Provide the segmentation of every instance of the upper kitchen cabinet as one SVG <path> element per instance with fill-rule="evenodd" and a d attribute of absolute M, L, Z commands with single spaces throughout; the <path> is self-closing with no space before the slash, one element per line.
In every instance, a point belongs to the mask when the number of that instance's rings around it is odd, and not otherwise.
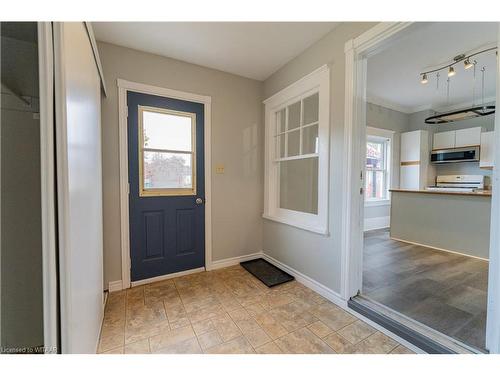
<path fill-rule="evenodd" d="M 456 131 L 446 131 L 448 132 L 444 132 L 434 133 L 433 140 L 433 148 L 434 150 L 438 149 L 455 148 Z"/>
<path fill-rule="evenodd" d="M 481 127 L 475 127 L 473 128 L 469 128 L 458 130 L 456 131 L 455 142 L 455 147 L 461 147 L 476 146 L 480 145 L 481 141 Z"/>
<path fill-rule="evenodd" d="M 494 165 L 494 130 L 489 132 L 485 132 L 481 134 L 480 162 L 480 168 L 488 169 L 492 169 Z"/>
<path fill-rule="evenodd" d="M 473 128 L 469 128 L 444 132 L 434 133 L 433 138 L 433 150 L 452 148 L 466 147 L 471 146 L 476 146 L 480 144 L 481 140 L 481 127 L 475 127 Z"/>

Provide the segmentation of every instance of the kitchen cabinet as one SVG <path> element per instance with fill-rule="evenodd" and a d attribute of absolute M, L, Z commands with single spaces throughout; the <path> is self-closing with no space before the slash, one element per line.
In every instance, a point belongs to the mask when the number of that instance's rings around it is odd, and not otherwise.
<path fill-rule="evenodd" d="M 481 127 L 475 127 L 473 128 L 469 128 L 458 130 L 456 130 L 455 143 L 455 147 L 459 147 L 476 146 L 480 144 L 481 140 Z"/>
<path fill-rule="evenodd" d="M 439 149 L 454 148 L 455 146 L 456 131 L 446 131 L 448 132 L 444 132 L 434 133 L 433 140 L 433 148 L 434 150 Z"/>
<path fill-rule="evenodd" d="M 433 138 L 433 150 L 452 148 L 457 148 L 471 146 L 476 146 L 480 144 L 481 140 L 481 127 L 475 127 L 463 129 L 450 131 L 434 133 Z"/>
<path fill-rule="evenodd" d="M 480 168 L 488 169 L 492 169 L 494 165 L 494 130 L 489 132 L 484 132 L 481 134 L 480 149 Z"/>
<path fill-rule="evenodd" d="M 428 132 L 424 130 L 418 130 L 416 131 L 401 133 L 400 152 L 400 189 L 423 189 L 427 183 L 427 170 L 429 162 L 428 139 Z"/>

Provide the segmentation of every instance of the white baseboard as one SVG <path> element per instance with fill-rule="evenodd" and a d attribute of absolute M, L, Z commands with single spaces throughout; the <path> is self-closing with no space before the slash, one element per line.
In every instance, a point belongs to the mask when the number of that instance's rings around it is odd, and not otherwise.
<path fill-rule="evenodd" d="M 264 253 L 263 256 L 266 260 L 290 274 L 295 277 L 298 282 L 308 287 L 330 301 L 339 306 L 343 308 L 347 308 L 347 301 L 343 300 L 341 296 L 336 292 L 309 277 L 268 255 Z"/>
<path fill-rule="evenodd" d="M 116 280 L 118 281 L 113 281 L 109 282 L 108 287 L 108 292 L 112 292 L 119 291 L 123 289 L 122 280 Z"/>
<path fill-rule="evenodd" d="M 365 218 L 364 221 L 364 231 L 368 231 L 377 229 L 388 228 L 390 225 L 390 216 L 382 216 L 384 217 Z"/>
<path fill-rule="evenodd" d="M 241 262 L 252 260 L 258 258 L 263 257 L 264 254 L 262 252 L 258 252 L 252 254 L 241 256 L 215 261 L 214 260 L 211 264 L 206 267 L 207 271 L 215 270 L 218 269 L 228 267 L 239 264 Z"/>

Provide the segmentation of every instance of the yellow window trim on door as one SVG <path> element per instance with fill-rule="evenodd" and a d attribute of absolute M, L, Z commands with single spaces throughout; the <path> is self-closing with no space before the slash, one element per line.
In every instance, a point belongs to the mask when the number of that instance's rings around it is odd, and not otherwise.
<path fill-rule="evenodd" d="M 162 108 L 138 105 L 138 110 L 138 142 L 138 149 L 139 181 L 139 196 L 142 197 L 167 196 L 189 196 L 196 195 L 196 114 L 194 113 L 171 110 Z M 144 112 L 152 112 L 177 116 L 187 117 L 191 119 L 191 151 L 187 151 L 155 149 L 150 149 L 146 148 L 146 151 L 156 151 L 191 155 L 191 160 L 192 172 L 191 174 L 192 188 L 150 188 L 146 189 L 144 186 L 144 138 L 143 115 Z"/>

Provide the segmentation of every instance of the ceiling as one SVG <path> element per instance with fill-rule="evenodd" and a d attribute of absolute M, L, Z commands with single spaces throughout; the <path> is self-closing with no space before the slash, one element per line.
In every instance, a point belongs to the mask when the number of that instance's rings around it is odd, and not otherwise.
<path fill-rule="evenodd" d="M 430 67 L 445 65 L 452 61 L 453 57 L 466 52 L 488 44 L 497 43 L 498 23 L 450 23 L 440 22 L 419 24 L 377 54 L 368 58 L 367 91 L 367 98 L 370 102 L 408 113 L 411 113 L 426 109 L 441 110 L 458 106 L 472 105 L 473 69 L 464 70 L 463 64 L 459 64 L 455 67 L 456 75 L 450 78 L 450 100 L 447 100 L 447 75 L 445 70 L 440 75 L 439 89 L 437 90 L 436 75 L 429 75 L 429 82 L 424 85 L 420 83 L 419 73 Z M 478 62 L 476 72 L 476 103 L 481 94 L 481 75 L 480 68 L 485 66 L 485 98 L 491 99 L 495 97 L 496 85 L 496 62 L 495 51 L 486 54 L 474 57 Z"/>
<path fill-rule="evenodd" d="M 97 40 L 177 59 L 258 80 L 264 80 L 281 67 L 317 41 L 339 24 L 334 22 L 253 22 L 198 22 L 94 22 L 93 27 Z"/>

